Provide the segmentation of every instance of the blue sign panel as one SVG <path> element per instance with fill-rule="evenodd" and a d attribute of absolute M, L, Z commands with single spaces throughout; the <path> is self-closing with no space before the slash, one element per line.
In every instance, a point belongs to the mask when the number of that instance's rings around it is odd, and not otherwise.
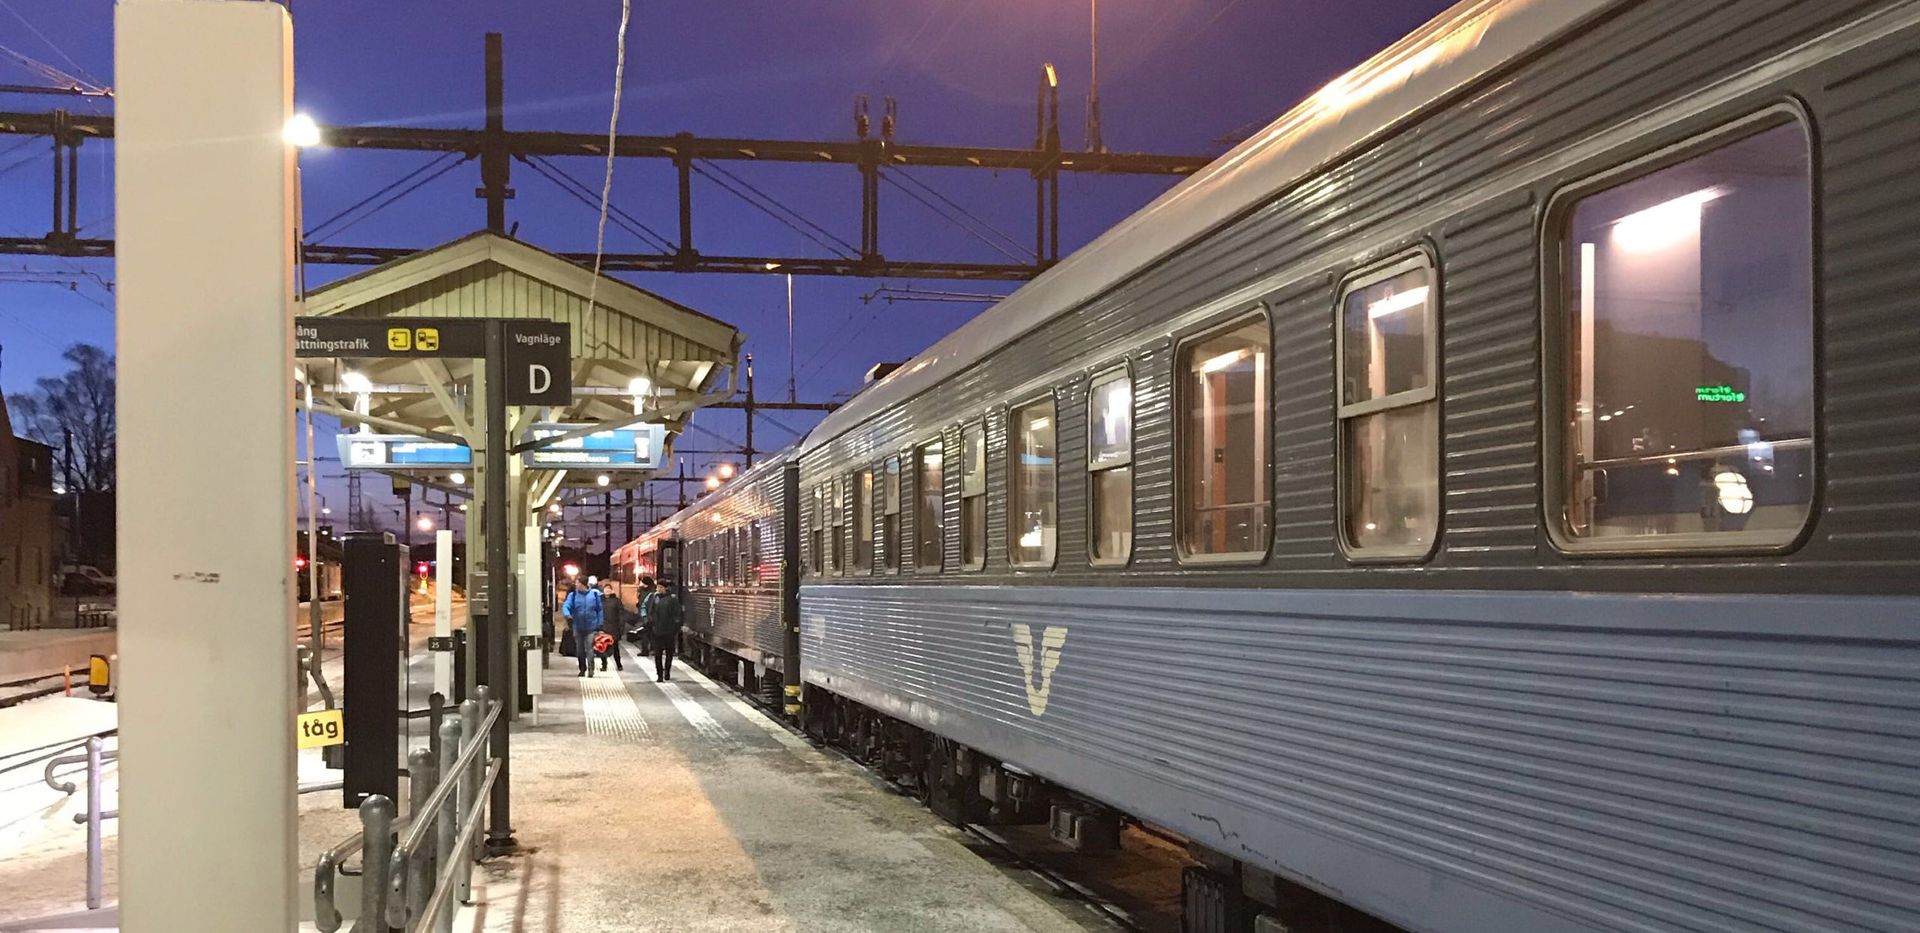
<path fill-rule="evenodd" d="M 638 424 L 567 439 L 523 454 L 525 465 L 533 469 L 655 470 L 660 468 L 664 458 L 665 426 L 657 424 Z M 557 424 L 535 424 L 530 430 L 530 438 L 536 440 L 558 436 L 586 426 Z"/>
<path fill-rule="evenodd" d="M 435 441 L 415 436 L 348 433 L 337 436 L 341 464 L 350 469 L 439 469 L 472 467 L 472 451 L 464 445 Z"/>

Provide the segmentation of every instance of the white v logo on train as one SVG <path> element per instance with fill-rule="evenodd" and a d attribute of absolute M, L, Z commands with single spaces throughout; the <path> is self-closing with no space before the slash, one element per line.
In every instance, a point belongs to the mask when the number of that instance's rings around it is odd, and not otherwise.
<path fill-rule="evenodd" d="M 1023 676 L 1023 682 L 1031 712 L 1037 716 L 1044 715 L 1049 699 L 1053 675 L 1061 660 L 1061 655 L 1068 632 L 1065 626 L 1047 626 L 1042 632 L 1037 666 L 1032 627 L 1025 624 L 1014 624 L 1010 629 Z"/>

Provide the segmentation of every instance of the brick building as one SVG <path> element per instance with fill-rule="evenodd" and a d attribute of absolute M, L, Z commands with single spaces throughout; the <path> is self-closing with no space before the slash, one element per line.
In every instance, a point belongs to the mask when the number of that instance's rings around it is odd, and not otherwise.
<path fill-rule="evenodd" d="M 55 498 L 52 482 L 54 458 L 51 447 L 14 435 L 3 396 L 0 396 L 0 628 L 36 628 L 48 624 L 54 604 L 54 579 L 57 568 Z"/>

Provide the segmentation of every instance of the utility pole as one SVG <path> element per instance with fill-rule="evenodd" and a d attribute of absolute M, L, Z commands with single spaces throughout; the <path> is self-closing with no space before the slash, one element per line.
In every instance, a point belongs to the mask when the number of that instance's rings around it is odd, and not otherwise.
<path fill-rule="evenodd" d="M 793 276 L 788 272 L 786 279 L 788 347 L 789 364 L 788 381 L 788 402 L 797 402 L 795 362 L 795 339 L 793 285 Z"/>
<path fill-rule="evenodd" d="M 1098 67 L 1099 51 L 1098 10 L 1099 0 L 1090 0 L 1091 5 L 1090 16 L 1091 55 L 1090 82 L 1086 118 L 1086 140 L 1085 147 L 1089 152 L 1102 153 L 1107 151 L 1102 136 L 1099 102 L 1099 76 Z"/>
<path fill-rule="evenodd" d="M 502 34 L 495 32 L 485 35 L 485 125 L 480 156 L 483 188 L 477 194 L 487 201 L 487 228 L 489 232 L 504 235 L 508 233 L 505 202 L 514 196 L 509 186 L 511 161 L 504 124 Z"/>
<path fill-rule="evenodd" d="M 743 450 L 746 468 L 751 469 L 754 465 L 756 453 L 754 442 L 755 407 L 756 401 L 754 384 L 753 359 L 751 354 L 746 354 L 745 359 L 745 442 Z"/>
<path fill-rule="evenodd" d="M 634 521 L 634 489 L 628 488 L 624 492 L 625 506 L 625 541 L 632 541 L 635 536 Z"/>

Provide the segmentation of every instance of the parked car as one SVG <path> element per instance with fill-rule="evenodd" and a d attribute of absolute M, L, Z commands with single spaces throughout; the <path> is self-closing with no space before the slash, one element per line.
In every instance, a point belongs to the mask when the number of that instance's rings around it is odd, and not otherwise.
<path fill-rule="evenodd" d="M 116 589 L 116 581 L 114 577 L 104 573 L 92 565 L 65 565 L 60 570 L 60 588 L 62 593 L 69 595 L 85 595 L 111 593 Z"/>

